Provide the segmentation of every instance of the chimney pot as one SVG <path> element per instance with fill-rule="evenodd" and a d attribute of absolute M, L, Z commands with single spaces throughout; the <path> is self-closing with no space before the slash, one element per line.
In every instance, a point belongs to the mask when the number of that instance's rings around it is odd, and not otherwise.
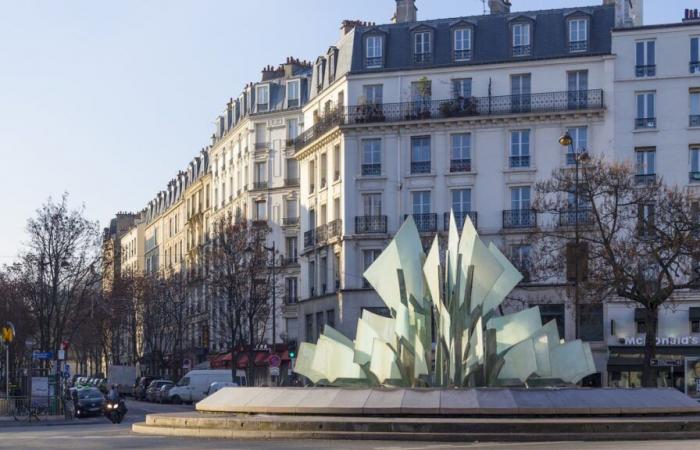
<path fill-rule="evenodd" d="M 488 4 L 491 14 L 497 14 L 510 13 L 511 4 L 509 0 L 489 0 Z"/>
<path fill-rule="evenodd" d="M 415 5 L 415 0 L 396 0 L 396 11 L 392 21 L 395 23 L 402 23 L 417 22 L 417 8 Z"/>

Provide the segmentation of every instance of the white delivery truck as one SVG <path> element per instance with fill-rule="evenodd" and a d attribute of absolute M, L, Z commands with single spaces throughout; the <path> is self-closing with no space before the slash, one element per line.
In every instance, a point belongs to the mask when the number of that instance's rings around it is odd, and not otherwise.
<path fill-rule="evenodd" d="M 201 400 L 206 396 L 211 383 L 216 382 L 233 382 L 232 374 L 230 369 L 222 369 L 220 370 L 193 370 L 184 375 L 169 392 L 168 396 L 171 402 L 176 404 L 197 402 Z"/>
<path fill-rule="evenodd" d="M 118 365 L 108 365 L 107 377 L 108 389 L 114 384 L 118 384 L 118 390 L 121 395 L 128 395 L 132 393 L 132 389 L 136 379 L 136 366 Z"/>

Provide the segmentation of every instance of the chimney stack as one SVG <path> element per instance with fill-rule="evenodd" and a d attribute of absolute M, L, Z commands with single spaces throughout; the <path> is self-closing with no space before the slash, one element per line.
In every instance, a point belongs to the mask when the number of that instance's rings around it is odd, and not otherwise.
<path fill-rule="evenodd" d="M 510 13 L 511 4 L 509 0 L 489 0 L 488 3 L 490 11 L 490 14 L 499 14 Z"/>
<path fill-rule="evenodd" d="M 685 13 L 682 22 L 696 22 L 700 21 L 700 12 L 696 9 L 685 9 Z"/>
<path fill-rule="evenodd" d="M 415 5 L 415 0 L 396 0 L 396 11 L 394 16 L 391 20 L 395 23 L 408 23 L 417 21 L 417 8 Z"/>

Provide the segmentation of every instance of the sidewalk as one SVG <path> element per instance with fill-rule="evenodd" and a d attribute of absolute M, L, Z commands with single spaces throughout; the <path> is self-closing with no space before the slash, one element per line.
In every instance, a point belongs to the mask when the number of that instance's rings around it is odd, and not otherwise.
<path fill-rule="evenodd" d="M 39 421 L 34 420 L 30 421 L 26 419 L 16 420 L 11 416 L 0 416 L 0 428 L 4 428 L 30 426 L 54 426 L 77 425 L 86 425 L 100 423 L 101 416 L 92 418 L 82 419 L 71 419 L 73 420 L 66 419 L 64 415 L 52 415 L 50 416 L 41 416 Z"/>

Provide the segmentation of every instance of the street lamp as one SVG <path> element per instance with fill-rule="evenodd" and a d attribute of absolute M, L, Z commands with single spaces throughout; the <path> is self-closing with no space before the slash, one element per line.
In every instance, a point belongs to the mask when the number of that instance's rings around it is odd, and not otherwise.
<path fill-rule="evenodd" d="M 574 160 L 575 168 L 574 205 L 574 215 L 575 219 L 574 223 L 575 241 L 575 245 L 576 253 L 574 257 L 574 266 L 575 271 L 574 282 L 575 324 L 575 337 L 579 338 L 579 259 L 580 251 L 579 247 L 580 243 L 579 228 L 579 167 L 581 163 L 585 163 L 589 158 L 588 154 L 585 150 L 575 149 L 573 140 L 568 131 L 558 139 L 560 144 L 568 149 Z"/>

